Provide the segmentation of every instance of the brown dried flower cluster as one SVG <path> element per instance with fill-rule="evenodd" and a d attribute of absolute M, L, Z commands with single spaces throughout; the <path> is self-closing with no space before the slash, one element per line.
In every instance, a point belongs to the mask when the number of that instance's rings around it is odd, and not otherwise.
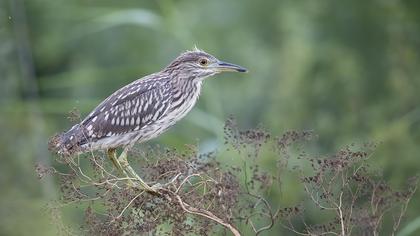
<path fill-rule="evenodd" d="M 282 228 L 298 235 L 380 235 L 384 219 L 392 219 L 392 232 L 395 233 L 400 225 L 406 209 L 418 185 L 418 178 L 411 178 L 404 191 L 395 191 L 377 174 L 372 171 L 367 162 L 376 144 L 350 145 L 329 156 L 315 156 L 305 153 L 305 144 L 315 136 L 311 131 L 289 131 L 280 136 L 276 136 L 261 128 L 246 130 L 240 130 L 232 117 L 225 123 L 225 149 L 215 153 L 199 154 L 196 146 L 187 146 L 185 151 L 170 150 L 156 146 L 141 150 L 134 150 L 129 154 L 132 164 L 143 178 L 154 184 L 159 183 L 161 187 L 158 194 L 149 194 L 118 173 L 101 152 L 75 157 L 57 157 L 59 168 L 45 167 L 38 165 L 36 169 L 40 178 L 46 175 L 52 175 L 58 177 L 61 194 L 60 204 L 80 206 L 85 208 L 85 223 L 81 228 L 83 234 L 96 235 L 135 235 L 149 233 L 156 235 L 211 235 L 229 231 L 234 235 L 241 235 L 241 231 L 252 232 L 257 235 L 265 231 Z M 301 198 L 293 205 L 285 205 L 282 200 L 274 197 L 288 193 L 274 194 L 283 191 L 282 179 L 295 175 L 301 189 Z M 323 215 L 324 222 L 307 222 L 307 213 Z M 271 169 L 261 164 L 262 159 L 268 156 L 274 161 Z M 223 159 L 223 155 L 235 155 L 236 164 L 229 164 Z M 59 229 L 71 234 L 69 229 L 60 225 Z M 51 211 L 56 215 L 58 211 Z"/>

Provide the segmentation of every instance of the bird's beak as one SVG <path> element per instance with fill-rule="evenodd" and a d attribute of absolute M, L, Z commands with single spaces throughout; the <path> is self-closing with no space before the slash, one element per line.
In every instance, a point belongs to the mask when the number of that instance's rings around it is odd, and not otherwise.
<path fill-rule="evenodd" d="M 221 61 L 220 61 L 216 63 L 215 62 L 214 68 L 219 72 L 247 72 L 247 69 L 238 65 L 233 64 Z"/>

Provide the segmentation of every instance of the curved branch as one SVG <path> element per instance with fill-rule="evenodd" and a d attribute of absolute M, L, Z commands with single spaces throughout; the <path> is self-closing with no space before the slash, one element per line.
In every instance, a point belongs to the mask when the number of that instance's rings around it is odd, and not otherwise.
<path fill-rule="evenodd" d="M 171 191 L 167 189 L 160 189 L 160 191 L 162 191 L 166 193 L 175 197 L 178 203 L 185 212 L 192 214 L 201 216 L 209 219 L 216 222 L 230 230 L 234 236 L 241 236 L 240 232 L 231 224 L 218 217 L 211 212 L 207 210 L 194 207 L 184 202 L 180 196 L 174 192 Z"/>

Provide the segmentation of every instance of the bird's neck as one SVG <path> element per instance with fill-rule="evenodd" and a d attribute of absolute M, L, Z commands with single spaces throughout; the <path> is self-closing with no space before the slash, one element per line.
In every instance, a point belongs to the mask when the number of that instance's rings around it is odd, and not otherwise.
<path fill-rule="evenodd" d="M 175 122 L 185 116 L 192 108 L 196 103 L 199 97 L 201 90 L 202 80 L 195 81 L 191 80 L 185 80 L 181 81 L 172 80 L 173 85 L 172 90 L 172 99 L 170 111 L 169 113 L 173 115 L 172 120 Z"/>
<path fill-rule="evenodd" d="M 203 81 L 199 79 L 195 79 L 178 77 L 179 78 L 175 78 L 172 80 L 173 84 L 173 89 L 178 92 L 180 92 L 184 94 L 189 94 L 197 96 L 200 94 Z"/>

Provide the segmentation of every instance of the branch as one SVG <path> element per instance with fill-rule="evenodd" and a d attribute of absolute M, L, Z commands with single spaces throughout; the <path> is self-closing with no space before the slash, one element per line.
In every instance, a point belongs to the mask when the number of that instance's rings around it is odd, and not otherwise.
<path fill-rule="evenodd" d="M 201 216 L 209 219 L 218 223 L 222 225 L 228 229 L 232 232 L 234 236 L 241 236 L 240 232 L 231 224 L 218 217 L 211 212 L 207 210 L 194 207 L 184 202 L 180 196 L 174 192 L 167 189 L 160 189 L 161 192 L 164 192 L 175 197 L 177 201 L 183 210 L 188 213 Z M 168 197 L 166 198 L 171 201 L 171 200 L 173 200 Z"/>

